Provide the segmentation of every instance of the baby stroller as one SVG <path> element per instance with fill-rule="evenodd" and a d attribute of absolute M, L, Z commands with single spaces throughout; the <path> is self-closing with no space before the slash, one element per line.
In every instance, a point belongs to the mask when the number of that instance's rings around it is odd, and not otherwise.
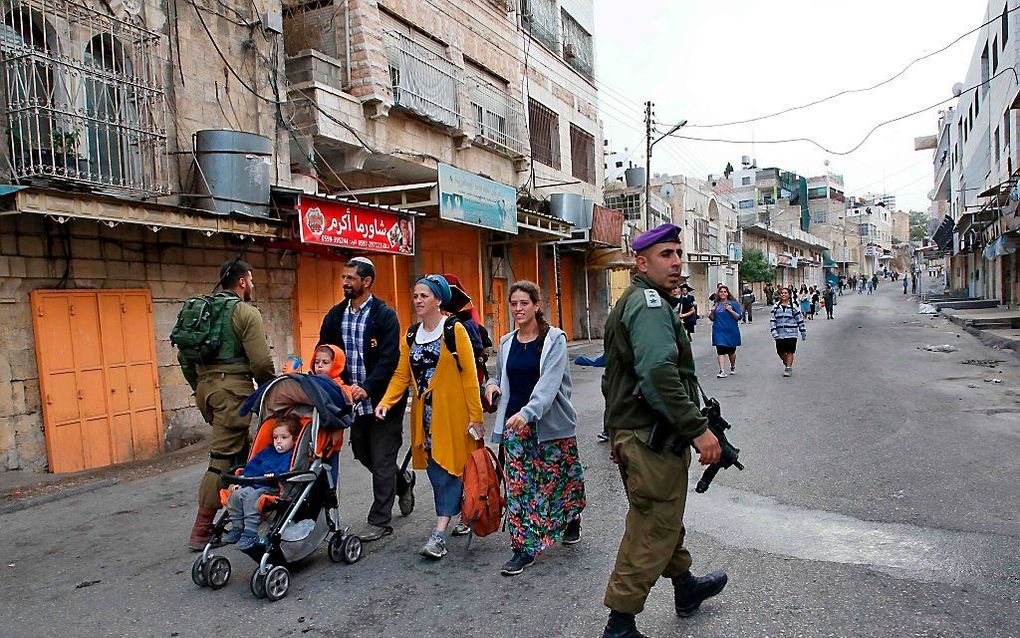
<path fill-rule="evenodd" d="M 336 466 L 344 429 L 352 423 L 351 408 L 343 394 L 334 394 L 321 378 L 306 375 L 293 374 L 278 377 L 264 384 L 248 401 L 242 411 L 255 410 L 261 423 L 248 459 L 272 444 L 272 432 L 278 418 L 286 414 L 297 416 L 302 424 L 292 452 L 289 471 L 282 474 L 253 477 L 240 476 L 244 468 L 234 468 L 222 477 L 222 484 L 253 485 L 275 479 L 280 487 L 278 494 L 264 494 L 258 503 L 263 518 L 259 537 L 266 540 L 243 552 L 259 564 L 249 580 L 250 590 L 257 597 L 275 601 L 287 596 L 290 583 L 288 566 L 309 556 L 329 537 L 328 554 L 332 561 L 353 564 L 362 557 L 362 540 L 339 525 Z M 211 539 L 192 567 L 192 579 L 198 586 L 218 589 L 226 585 L 231 575 L 231 565 L 227 557 L 213 552 L 219 546 L 230 516 L 224 506 L 215 519 Z M 225 507 L 229 491 L 224 489 L 220 491 L 221 501 Z"/>

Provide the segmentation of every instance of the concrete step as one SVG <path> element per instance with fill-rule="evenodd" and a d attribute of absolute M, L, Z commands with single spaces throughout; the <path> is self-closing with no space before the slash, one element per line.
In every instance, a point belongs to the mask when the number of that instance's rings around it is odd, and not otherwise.
<path fill-rule="evenodd" d="M 971 309 L 984 309 L 997 308 L 1000 302 L 996 299 L 966 299 L 968 300 L 944 301 L 939 301 L 933 300 L 929 301 L 939 310 L 946 309 L 964 310 Z"/>

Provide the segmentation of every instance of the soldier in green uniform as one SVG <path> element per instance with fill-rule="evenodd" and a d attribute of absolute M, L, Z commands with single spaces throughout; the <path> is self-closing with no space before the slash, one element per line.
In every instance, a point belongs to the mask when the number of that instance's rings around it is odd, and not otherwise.
<path fill-rule="evenodd" d="M 634 241 L 637 273 L 609 316 L 605 330 L 606 368 L 602 384 L 612 454 L 620 469 L 629 502 L 626 527 L 603 603 L 611 610 L 603 638 L 644 638 L 635 623 L 635 616 L 642 611 L 651 588 L 661 577 L 672 579 L 676 613 L 682 617 L 690 616 L 706 598 L 719 594 L 727 582 L 726 573 L 719 571 L 700 578 L 690 574 L 691 557 L 684 545 L 683 517 L 687 490 L 690 448 L 680 457 L 671 451 L 675 439 L 691 440 L 703 465 L 719 460 L 720 446 L 699 409 L 697 383 L 690 343 L 681 321 L 672 310 L 679 301 L 669 295 L 681 280 L 682 253 L 678 226 L 666 224 L 639 235 Z M 663 452 L 655 452 L 645 444 L 652 424 L 671 430 Z"/>
<path fill-rule="evenodd" d="M 199 506 L 189 545 L 192 550 L 201 551 L 210 538 L 213 519 L 219 506 L 219 475 L 234 465 L 245 463 L 249 446 L 249 431 L 250 417 L 240 417 L 240 406 L 254 390 L 253 380 L 260 384 L 272 378 L 275 374 L 261 313 L 250 303 L 254 287 L 252 266 L 244 261 L 233 260 L 221 266 L 220 279 L 222 291 L 214 295 L 214 304 L 220 304 L 219 321 L 223 322 L 221 345 L 214 356 L 199 364 L 191 363 L 179 356 L 184 376 L 195 392 L 196 403 L 204 419 L 211 425 L 209 469 L 203 476 L 199 491 Z"/>

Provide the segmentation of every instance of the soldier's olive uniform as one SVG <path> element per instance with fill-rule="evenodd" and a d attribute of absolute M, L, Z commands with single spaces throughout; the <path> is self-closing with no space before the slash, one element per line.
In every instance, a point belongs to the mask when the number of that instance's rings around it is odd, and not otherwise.
<path fill-rule="evenodd" d="M 616 612 L 639 614 L 651 588 L 660 577 L 674 578 L 689 573 L 692 558 L 684 546 L 683 520 L 690 459 L 690 447 L 681 458 L 670 451 L 676 438 L 693 439 L 705 431 L 708 423 L 699 411 L 697 382 L 690 343 L 682 323 L 671 309 L 679 302 L 639 273 L 619 300 L 607 320 L 605 335 L 606 367 L 601 387 L 606 401 L 605 416 L 612 448 L 625 483 L 629 505 L 625 531 L 604 599 L 605 605 Z M 645 445 L 651 425 L 657 423 L 672 430 L 663 452 L 654 452 Z"/>
<path fill-rule="evenodd" d="M 215 359 L 193 367 L 182 363 L 182 371 L 195 392 L 196 403 L 204 419 L 211 425 L 209 470 L 203 476 L 199 491 L 199 506 L 203 508 L 219 508 L 219 474 L 234 465 L 246 463 L 249 446 L 249 433 L 250 417 L 241 417 L 239 413 L 242 403 L 254 390 L 253 379 L 260 384 L 272 378 L 275 373 L 264 326 L 260 312 L 250 304 L 241 301 L 234 304 L 230 316 L 223 319 L 233 330 L 223 330 L 223 342 Z M 238 296 L 232 292 L 219 292 L 217 296 Z"/>

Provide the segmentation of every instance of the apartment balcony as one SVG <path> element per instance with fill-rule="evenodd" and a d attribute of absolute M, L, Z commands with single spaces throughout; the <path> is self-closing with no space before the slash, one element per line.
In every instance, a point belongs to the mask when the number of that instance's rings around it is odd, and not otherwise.
<path fill-rule="evenodd" d="M 505 91 L 481 79 L 475 79 L 470 82 L 469 97 L 471 107 L 473 124 L 476 132 L 475 143 L 495 150 L 512 158 L 524 157 L 530 155 L 530 147 L 527 124 L 523 103 Z"/>
<path fill-rule="evenodd" d="M 460 83 L 457 66 L 441 55 L 416 42 L 409 37 L 399 33 L 387 32 L 385 38 L 385 50 L 388 61 L 394 102 L 393 106 L 413 113 L 441 125 L 456 129 L 463 129 L 459 101 Z"/>
<path fill-rule="evenodd" d="M 0 62 L 4 83 L 3 119 L 6 129 L 4 140 L 12 180 L 22 183 L 71 183 L 93 190 L 135 197 L 153 197 L 170 192 L 166 127 L 167 113 L 163 77 L 168 65 L 166 42 L 160 33 L 111 17 L 71 0 L 3 0 L 3 34 L 0 38 Z"/>

